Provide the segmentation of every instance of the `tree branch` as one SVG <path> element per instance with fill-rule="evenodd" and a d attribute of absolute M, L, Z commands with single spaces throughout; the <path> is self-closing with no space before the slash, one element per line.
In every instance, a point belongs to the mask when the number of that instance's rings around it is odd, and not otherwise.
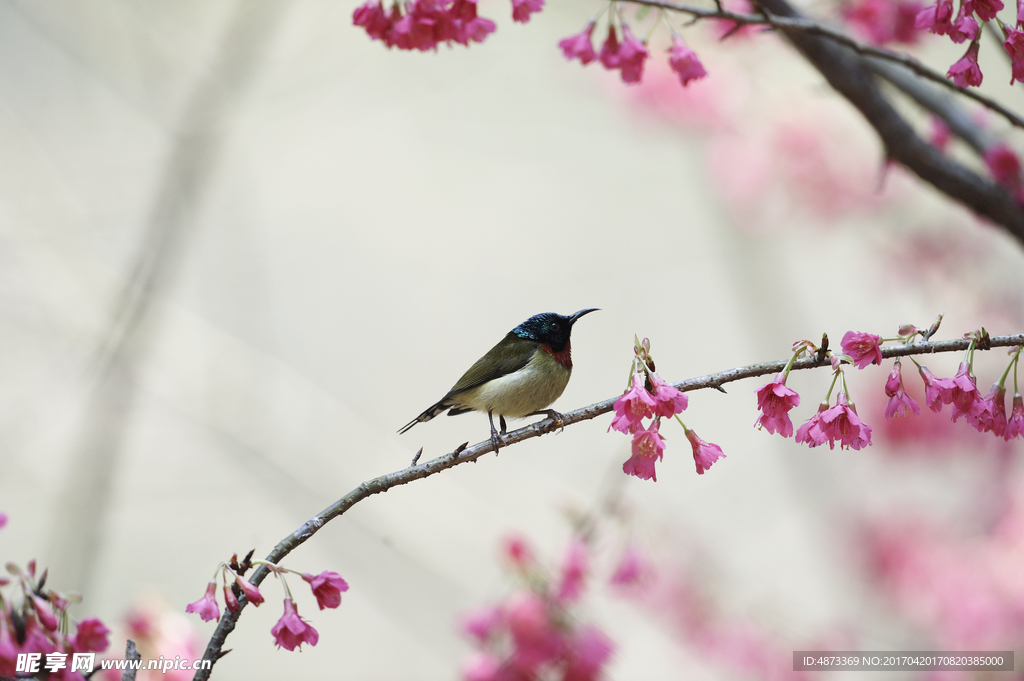
<path fill-rule="evenodd" d="M 481 456 L 495 450 L 490 438 L 470 447 L 467 442 L 441 457 L 366 481 L 316 515 L 278 543 L 264 560 L 278 564 L 292 551 L 309 539 L 328 522 L 336 518 L 364 499 L 464 463 L 476 462 Z M 592 419 L 612 411 L 617 396 L 565 414 L 560 427 L 550 419 L 545 419 L 503 435 L 505 447 Z M 671 385 L 684 392 L 710 388 L 721 389 L 722 385 L 743 379 L 778 373 L 786 367 L 787 359 L 749 365 L 685 380 Z M 934 342 L 923 341 L 907 345 L 882 347 L 883 358 L 945 352 L 965 351 L 971 341 L 959 339 Z M 247 601 L 244 596 L 238 596 L 239 608 L 234 613 L 225 610 L 203 656 L 214 664 L 223 655 L 222 648 L 227 636 L 232 632 Z M 984 347 L 976 346 L 977 350 L 1024 345 L 1024 334 L 991 337 Z M 792 370 L 803 370 L 829 365 L 829 358 L 812 356 L 794 361 Z M 270 573 L 266 567 L 260 566 L 248 580 L 258 586 Z M 212 672 L 212 667 L 208 670 L 198 670 L 193 681 L 206 681 Z"/>

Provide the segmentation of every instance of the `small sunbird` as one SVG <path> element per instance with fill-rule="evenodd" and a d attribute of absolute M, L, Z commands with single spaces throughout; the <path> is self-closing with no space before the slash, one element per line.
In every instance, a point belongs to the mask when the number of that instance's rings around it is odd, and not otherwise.
<path fill-rule="evenodd" d="M 513 329 L 466 372 L 445 396 L 398 431 L 404 433 L 418 423 L 428 421 L 447 410 L 449 416 L 475 411 L 487 412 L 490 424 L 491 440 L 496 453 L 502 443 L 500 435 L 506 434 L 505 417 L 520 418 L 537 415 L 545 415 L 557 422 L 563 421 L 563 415 L 548 408 L 565 390 L 572 372 L 570 337 L 573 326 L 579 318 L 598 309 L 588 308 L 567 316 L 551 313 L 536 314 Z M 494 427 L 493 414 L 499 415 L 500 433 Z"/>

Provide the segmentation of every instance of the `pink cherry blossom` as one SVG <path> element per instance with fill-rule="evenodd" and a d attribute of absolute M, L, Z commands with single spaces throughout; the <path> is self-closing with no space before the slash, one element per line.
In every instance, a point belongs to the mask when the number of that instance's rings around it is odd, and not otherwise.
<path fill-rule="evenodd" d="M 353 14 L 353 25 L 362 26 L 369 36 L 374 40 L 385 40 L 391 25 L 388 16 L 383 7 L 381 0 L 370 0 L 363 5 L 356 9 Z"/>
<path fill-rule="evenodd" d="M 595 26 L 595 21 L 590 21 L 581 33 L 570 36 L 559 42 L 558 45 L 561 48 L 566 59 L 571 60 L 575 58 L 579 59 L 584 66 L 597 58 L 593 48 L 591 36 Z"/>
<path fill-rule="evenodd" d="M 933 411 L 940 412 L 943 404 L 942 395 L 947 392 L 952 388 L 952 380 L 944 378 L 936 378 L 927 367 L 922 365 L 918 368 L 925 385 L 925 397 L 926 405 Z"/>
<path fill-rule="evenodd" d="M 249 603 L 257 607 L 264 602 L 264 598 L 258 589 L 258 588 L 245 578 L 237 575 L 236 582 L 244 593 L 246 598 Z"/>
<path fill-rule="evenodd" d="M 985 397 L 976 399 L 971 414 L 967 415 L 967 421 L 980 432 L 991 432 L 1000 437 L 1004 434 L 1007 424 L 1005 401 L 1005 388 L 997 383 L 994 383 Z"/>
<path fill-rule="evenodd" d="M 1020 437 L 1024 437 L 1024 400 L 1020 393 L 1014 393 L 1013 402 L 1012 414 L 1008 420 L 1004 435 L 1004 439 L 1008 441 Z"/>
<path fill-rule="evenodd" d="M 717 460 L 726 456 L 718 445 L 704 441 L 691 429 L 686 429 L 686 436 L 691 445 L 697 473 L 703 475 L 711 466 Z"/>
<path fill-rule="evenodd" d="M 69 647 L 74 652 L 102 652 L 106 650 L 109 644 L 108 639 L 109 629 L 99 620 L 95 618 L 88 618 L 78 623 L 75 635 L 69 639 Z"/>
<path fill-rule="evenodd" d="M 611 70 L 618 69 L 621 64 L 618 54 L 619 50 L 619 44 L 614 26 L 609 23 L 608 30 L 608 36 L 603 44 L 598 57 L 599 60 L 605 68 Z"/>
<path fill-rule="evenodd" d="M 622 24 L 623 40 L 618 50 L 618 66 L 623 82 L 631 84 L 641 82 L 645 62 L 649 55 L 648 51 L 645 45 L 633 35 L 627 24 Z"/>
<path fill-rule="evenodd" d="M 556 593 L 556 599 L 561 602 L 571 602 L 576 600 L 582 592 L 588 567 L 588 549 L 585 543 L 579 540 L 575 540 L 570 543 L 562 565 L 560 578 Z"/>
<path fill-rule="evenodd" d="M 515 22 L 525 23 L 529 21 L 531 14 L 539 12 L 543 9 L 545 3 L 544 0 L 512 0 L 513 18 Z"/>
<path fill-rule="evenodd" d="M 639 430 L 634 436 L 632 444 L 632 456 L 623 465 L 623 472 L 646 480 L 650 479 L 656 481 L 655 462 L 663 457 L 664 442 L 659 433 L 660 420 L 655 420 L 647 430 Z"/>
<path fill-rule="evenodd" d="M 822 402 L 817 411 L 810 419 L 799 427 L 796 433 L 795 441 L 799 443 L 806 443 L 810 449 L 823 444 L 829 440 L 821 430 L 820 423 L 821 417 L 824 412 L 830 408 L 828 402 Z"/>
<path fill-rule="evenodd" d="M 0 529 L 4 528 L 8 522 L 8 517 L 5 513 L 0 513 Z"/>
<path fill-rule="evenodd" d="M 862 422 L 856 412 L 855 407 L 847 402 L 847 398 L 845 392 L 839 392 L 836 405 L 822 413 L 818 426 L 821 432 L 830 441 L 830 446 L 834 448 L 834 443 L 839 440 L 842 446 L 847 446 L 855 450 L 871 445 L 871 434 L 872 428 Z"/>
<path fill-rule="evenodd" d="M 850 355 L 858 369 L 862 369 L 870 364 L 882 364 L 882 355 L 880 345 L 880 336 L 868 333 L 848 331 L 842 338 L 841 346 L 844 353 Z"/>
<path fill-rule="evenodd" d="M 978 86 L 982 83 L 983 77 L 978 62 L 979 42 L 972 42 L 964 56 L 950 67 L 947 73 L 947 77 L 952 79 L 956 85 L 961 87 Z"/>
<path fill-rule="evenodd" d="M 999 10 L 1003 9 L 1004 5 L 1001 0 L 963 0 L 964 11 L 968 13 L 972 12 L 977 14 L 978 18 L 982 21 L 990 21 L 995 18 Z"/>
<path fill-rule="evenodd" d="M 1024 83 L 1024 32 L 1007 26 L 1005 29 L 1006 35 L 1003 45 L 1011 60 L 1011 86 L 1015 81 Z"/>
<path fill-rule="evenodd" d="M 919 29 L 925 29 L 934 34 L 943 35 L 947 34 L 952 28 L 952 23 L 953 7 L 952 0 L 937 0 L 937 2 L 927 6 L 916 15 L 915 22 L 915 27 Z"/>
<path fill-rule="evenodd" d="M 683 86 L 687 86 L 689 82 L 704 78 L 707 73 L 695 52 L 686 45 L 679 34 L 673 34 L 673 42 L 669 52 L 670 56 L 669 60 L 670 68 L 678 75 Z"/>
<path fill-rule="evenodd" d="M 223 584 L 223 592 L 227 610 L 232 613 L 237 612 L 239 608 L 238 600 L 233 591 L 228 584 Z"/>
<path fill-rule="evenodd" d="M 293 600 L 285 597 L 284 604 L 284 614 L 271 630 L 277 646 L 291 651 L 305 643 L 315 647 L 319 638 L 318 632 L 299 616 Z"/>
<path fill-rule="evenodd" d="M 639 373 L 635 373 L 632 378 L 632 388 L 628 391 L 614 403 L 615 416 L 608 430 L 615 430 L 625 433 L 635 433 L 641 426 L 641 419 L 653 417 L 657 403 L 654 397 L 646 390 L 643 375 Z"/>
<path fill-rule="evenodd" d="M 208 584 L 205 594 L 201 599 L 189 604 L 186 608 L 186 613 L 198 613 L 203 621 L 212 621 L 220 619 L 219 607 L 216 598 L 216 580 L 211 580 Z"/>
<path fill-rule="evenodd" d="M 653 410 L 656 416 L 670 417 L 685 410 L 688 405 L 688 397 L 676 388 L 665 383 L 656 373 L 651 375 L 651 381 L 655 403 Z"/>
<path fill-rule="evenodd" d="M 952 420 L 957 421 L 959 417 L 968 415 L 972 412 L 974 403 L 978 395 L 975 377 L 970 372 L 970 364 L 963 360 L 957 373 L 950 383 L 949 387 L 942 391 L 942 402 L 953 405 Z"/>
<path fill-rule="evenodd" d="M 493 33 L 496 29 L 495 23 L 489 19 L 478 17 L 476 0 L 456 0 L 449 11 L 453 24 L 453 40 L 468 47 L 469 42 L 483 42 L 489 34 Z"/>
<path fill-rule="evenodd" d="M 766 428 L 769 433 L 777 433 L 785 437 L 790 437 L 793 433 L 793 425 L 787 412 L 799 405 L 800 399 L 796 392 L 785 385 L 785 376 L 781 372 L 770 382 L 765 384 L 757 391 L 758 407 L 762 412 L 755 425 Z"/>
<path fill-rule="evenodd" d="M 886 419 L 908 415 L 913 412 L 915 416 L 920 414 L 920 408 L 916 401 L 907 394 L 903 384 L 901 370 L 901 361 L 897 359 L 894 364 L 885 386 L 885 392 L 889 399 L 884 414 Z"/>
<path fill-rule="evenodd" d="M 321 611 L 326 608 L 337 608 L 341 602 L 341 593 L 350 589 L 347 583 L 338 573 L 331 571 L 324 571 L 316 575 L 302 573 L 302 579 L 309 583 Z"/>
<path fill-rule="evenodd" d="M 980 27 L 972 16 L 966 13 L 961 8 L 961 10 L 948 33 L 951 40 L 955 43 L 959 44 L 969 40 L 974 41 L 977 39 L 980 32 Z"/>

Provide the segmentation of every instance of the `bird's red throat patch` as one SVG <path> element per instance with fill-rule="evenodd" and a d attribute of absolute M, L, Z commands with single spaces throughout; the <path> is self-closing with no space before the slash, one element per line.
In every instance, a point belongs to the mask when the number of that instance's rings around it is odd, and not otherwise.
<path fill-rule="evenodd" d="M 572 370 L 571 350 L 570 343 L 568 340 L 563 349 L 558 352 L 553 351 L 549 345 L 542 343 L 539 345 L 543 350 L 549 354 L 562 366 L 568 370 Z"/>

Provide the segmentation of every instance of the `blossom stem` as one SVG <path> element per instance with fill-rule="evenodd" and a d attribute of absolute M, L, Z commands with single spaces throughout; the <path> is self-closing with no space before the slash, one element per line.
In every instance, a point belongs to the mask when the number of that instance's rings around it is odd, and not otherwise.
<path fill-rule="evenodd" d="M 833 380 L 827 393 L 825 402 L 830 404 L 831 395 L 836 384 L 836 382 L 841 372 L 842 371 L 836 371 L 833 376 Z"/>

